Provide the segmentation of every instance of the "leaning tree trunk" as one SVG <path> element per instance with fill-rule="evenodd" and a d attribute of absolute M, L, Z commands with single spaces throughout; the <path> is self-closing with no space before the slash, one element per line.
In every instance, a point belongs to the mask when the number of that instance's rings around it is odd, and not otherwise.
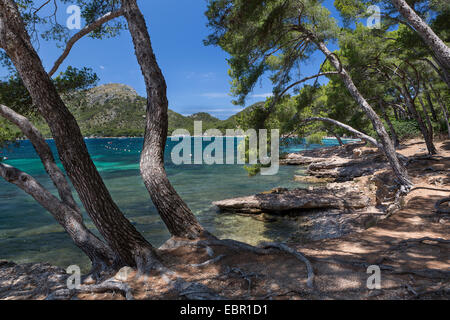
<path fill-rule="evenodd" d="M 393 143 L 394 143 L 394 147 L 397 149 L 399 147 L 400 143 L 394 127 L 387 114 L 382 102 L 381 100 L 379 104 L 380 108 L 380 109 L 385 120 L 389 127 Z"/>
<path fill-rule="evenodd" d="M 424 138 L 429 154 L 433 155 L 437 153 L 437 151 L 433 143 L 433 139 L 422 118 L 415 106 L 414 100 L 412 98 L 405 84 L 400 87 L 403 97 L 404 95 L 405 102 L 409 111 L 417 122 L 419 126 L 421 132 Z"/>
<path fill-rule="evenodd" d="M 344 146 L 344 144 L 339 134 L 338 134 L 334 132 L 332 132 L 333 135 L 337 140 L 340 146 Z"/>
<path fill-rule="evenodd" d="M 358 90 L 347 71 L 333 52 L 332 54 L 323 42 L 316 40 L 315 43 L 318 47 L 325 55 L 332 65 L 338 71 L 340 76 L 348 90 L 363 111 L 364 111 L 371 121 L 376 132 L 379 138 L 384 152 L 400 185 L 404 186 L 408 189 L 412 186 L 412 182 L 410 180 L 406 169 L 400 162 L 398 158 L 393 144 L 380 118 Z M 309 34 L 312 39 L 316 39 L 313 35 Z"/>
<path fill-rule="evenodd" d="M 310 118 L 302 119 L 301 122 L 304 123 L 318 121 L 326 122 L 331 124 L 342 128 L 352 133 L 363 140 L 364 140 L 370 143 L 376 147 L 381 149 L 381 151 L 383 151 L 382 146 L 380 146 L 378 142 L 373 138 L 357 130 L 350 126 L 333 119 L 324 117 L 308 117 Z"/>
<path fill-rule="evenodd" d="M 434 133 L 432 122 L 428 112 L 428 110 L 422 98 L 419 96 L 418 98 L 423 110 L 425 117 L 427 125 L 429 135 L 431 139 L 433 141 Z"/>
<path fill-rule="evenodd" d="M 445 70 L 450 71 L 450 49 L 434 32 L 408 4 L 405 0 L 391 0 L 391 1 L 400 13 L 406 20 L 416 31 L 426 44 L 428 45 L 435 55 L 439 63 Z"/>
<path fill-rule="evenodd" d="M 429 106 L 432 114 L 433 119 L 436 123 L 438 120 L 437 114 L 436 112 L 432 101 L 430 93 L 426 84 L 426 82 L 423 82 L 424 86 L 424 92 Z"/>
<path fill-rule="evenodd" d="M 430 87 L 435 96 L 437 101 L 441 108 L 445 119 L 448 131 L 448 135 L 450 139 L 450 126 L 448 113 L 447 108 L 444 104 L 439 93 L 439 91 L 436 91 L 432 84 L 430 82 Z"/>
<path fill-rule="evenodd" d="M 168 123 L 168 104 L 165 79 L 159 67 L 153 51 L 145 20 L 135 0 L 122 0 L 122 7 L 134 45 L 136 56 L 144 76 L 147 92 L 147 107 L 146 128 L 141 159 L 141 173 L 152 200 L 164 222 L 173 236 L 192 238 L 197 238 L 205 232 L 194 215 L 175 190 L 168 179 L 164 166 L 164 151 L 167 139 Z"/>
<path fill-rule="evenodd" d="M 123 264 L 134 266 L 145 264 L 147 260 L 152 260 L 154 255 L 153 248 L 125 217 L 113 200 L 93 162 L 89 154 L 79 127 L 75 119 L 63 102 L 50 78 L 44 69 L 41 61 L 33 47 L 15 2 L 11 0 L 0 0 L 0 44 L 14 64 L 23 82 L 39 111 L 49 126 L 57 148 L 62 163 L 88 214 L 110 247 L 118 256 Z"/>
<path fill-rule="evenodd" d="M 447 126 L 448 134 L 449 140 L 450 138 L 450 126 L 449 117 L 446 109 L 444 105 L 442 103 L 441 106 L 443 113 L 445 121 Z"/>
<path fill-rule="evenodd" d="M 395 107 L 393 108 L 395 120 L 398 121 L 399 121 L 399 118 L 398 113 L 396 108 Z"/>

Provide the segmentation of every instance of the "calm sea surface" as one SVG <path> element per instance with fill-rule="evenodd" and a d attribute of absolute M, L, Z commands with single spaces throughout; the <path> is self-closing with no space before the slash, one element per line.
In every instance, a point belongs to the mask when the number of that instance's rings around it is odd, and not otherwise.
<path fill-rule="evenodd" d="M 249 195 L 276 187 L 294 188 L 306 186 L 293 180 L 294 174 L 300 174 L 305 170 L 299 167 L 281 166 L 278 175 L 249 177 L 242 165 L 173 165 L 170 155 L 173 146 L 178 143 L 168 139 L 166 151 L 166 166 L 169 178 L 177 191 L 197 216 L 203 226 L 216 235 L 222 238 L 230 238 L 255 244 L 264 240 L 282 241 L 288 238 L 298 228 L 288 221 L 266 223 L 247 217 L 221 213 L 212 206 L 211 202 L 232 197 Z M 82 266 L 85 271 L 90 262 L 84 255 L 71 241 L 54 219 L 28 195 L 18 188 L 0 179 L 0 260 L 11 260 L 19 263 L 36 262 L 46 262 L 63 267 L 75 264 Z M 169 234 L 159 217 L 139 174 L 139 158 L 143 139 L 105 139 L 86 139 L 89 151 L 115 201 L 140 232 L 156 247 L 169 238 Z M 32 175 L 46 187 L 56 194 L 55 190 L 32 146 L 29 141 L 21 141 L 19 146 L 5 150 L 0 150 L 0 156 L 8 156 L 7 163 Z M 303 144 L 292 144 L 284 147 L 282 151 L 299 151 L 308 147 Z M 336 145 L 336 140 L 324 140 L 324 146 Z M 57 154 L 53 141 L 48 141 L 52 149 Z M 94 229 L 90 220 L 86 217 L 86 224 Z M 307 148 L 317 148 L 321 145 L 311 145 Z M 204 146 L 210 143 L 204 141 Z"/>

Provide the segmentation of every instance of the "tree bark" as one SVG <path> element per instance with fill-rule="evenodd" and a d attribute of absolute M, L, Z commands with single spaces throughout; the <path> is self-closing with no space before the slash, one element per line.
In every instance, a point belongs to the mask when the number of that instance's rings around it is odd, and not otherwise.
<path fill-rule="evenodd" d="M 439 76 L 444 83 L 446 83 L 449 88 L 450 88 L 450 75 L 448 71 L 442 68 L 441 69 L 438 66 L 440 66 L 441 66 L 434 55 L 432 55 L 432 59 L 439 65 L 437 66 L 435 64 L 429 59 L 425 58 L 419 59 L 426 62 L 432 67 Z"/>
<path fill-rule="evenodd" d="M 432 114 L 433 119 L 436 123 L 438 120 L 437 114 L 436 112 L 432 101 L 431 96 L 425 81 L 423 81 L 424 88 L 424 92 L 429 106 Z"/>
<path fill-rule="evenodd" d="M 448 136 L 450 140 L 450 126 L 449 117 L 446 109 L 442 104 L 441 107 L 443 112 L 444 118 L 446 122 L 448 132 Z"/>
<path fill-rule="evenodd" d="M 433 140 L 434 134 L 433 126 L 429 115 L 428 110 L 425 105 L 422 98 L 419 95 L 419 101 L 422 107 L 425 117 L 427 125 L 429 135 L 432 140 Z"/>
<path fill-rule="evenodd" d="M 391 0 L 393 4 L 410 25 L 412 26 L 423 40 L 430 48 L 433 52 L 437 58 L 438 62 L 445 70 L 450 71 L 450 49 L 434 32 L 408 4 L 405 0 Z"/>
<path fill-rule="evenodd" d="M 335 69 L 339 71 L 340 76 L 350 93 L 363 111 L 364 111 L 371 121 L 376 132 L 379 138 L 384 152 L 400 185 L 408 189 L 412 186 L 412 182 L 410 180 L 406 169 L 400 162 L 398 158 L 393 144 L 379 117 L 362 95 L 356 87 L 347 71 L 336 56 L 332 54 L 323 42 L 315 40 L 315 43 L 331 63 Z M 312 39 L 316 39 L 313 35 L 310 35 Z"/>
<path fill-rule="evenodd" d="M 338 134 L 333 132 L 333 135 L 337 140 L 340 146 L 344 146 L 344 144 L 341 138 Z"/>
<path fill-rule="evenodd" d="M 31 176 L 15 168 L 5 164 L 0 163 L 0 176 L 9 182 L 16 185 L 30 195 L 43 207 L 52 214 L 57 221 L 65 230 L 73 241 L 90 259 L 93 267 L 92 272 L 97 274 L 112 268 L 116 269 L 120 267 L 116 256 L 110 248 L 86 228 L 79 213 L 68 205 L 60 201 L 41 185 Z"/>
<path fill-rule="evenodd" d="M 134 45 L 135 53 L 145 80 L 147 92 L 147 108 L 146 127 L 140 167 L 142 176 L 146 187 L 159 213 L 170 232 L 174 236 L 193 239 L 197 238 L 205 232 L 194 215 L 175 190 L 168 179 L 164 166 L 164 151 L 167 139 L 168 121 L 168 104 L 165 79 L 159 67 L 153 51 L 145 20 L 135 0 L 122 0 L 122 7 Z"/>
<path fill-rule="evenodd" d="M 405 100 L 405 102 L 409 111 L 417 122 L 424 138 L 429 154 L 433 155 L 437 153 L 437 151 L 433 143 L 433 138 L 430 133 L 425 124 L 421 116 L 418 112 L 415 106 L 415 103 L 408 90 L 405 83 L 403 83 L 400 88 L 402 94 Z"/>
<path fill-rule="evenodd" d="M 393 110 L 394 112 L 394 116 L 397 122 L 398 120 L 399 122 L 399 118 L 398 113 L 396 108 L 394 106 Z"/>
<path fill-rule="evenodd" d="M 446 107 L 442 101 L 441 97 L 438 91 L 436 91 L 431 83 L 430 82 L 430 87 L 436 98 L 440 106 L 442 111 L 447 125 L 448 133 L 449 139 L 450 137 L 450 126 L 448 112 Z"/>
<path fill-rule="evenodd" d="M 382 102 L 381 100 L 379 104 L 380 108 L 380 109 L 385 120 L 389 127 L 393 143 L 394 143 L 394 147 L 397 149 L 399 147 L 400 143 L 394 127 L 387 114 Z"/>
<path fill-rule="evenodd" d="M 20 14 L 14 1 L 10 0 L 0 0 L 0 44 L 14 64 L 17 71 L 24 83 L 40 113 L 44 118 L 49 126 L 55 141 L 61 161 L 88 214 L 110 247 L 119 257 L 122 263 L 133 267 L 153 259 L 154 253 L 153 248 L 125 217 L 113 200 L 93 162 L 89 154 L 79 127 L 75 119 L 62 101 L 31 43 Z"/>

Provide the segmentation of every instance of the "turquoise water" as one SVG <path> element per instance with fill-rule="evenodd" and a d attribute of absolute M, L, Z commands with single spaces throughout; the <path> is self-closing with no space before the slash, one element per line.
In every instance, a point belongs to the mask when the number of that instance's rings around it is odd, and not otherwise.
<path fill-rule="evenodd" d="M 255 244 L 263 240 L 283 241 L 299 228 L 289 221 L 265 222 L 246 217 L 218 212 L 212 205 L 213 201 L 234 197 L 248 195 L 278 187 L 294 188 L 305 186 L 293 180 L 293 175 L 303 172 L 303 168 L 288 166 L 282 167 L 276 176 L 257 176 L 250 179 L 242 165 L 175 165 L 171 162 L 170 153 L 176 142 L 169 140 L 166 149 L 166 166 L 169 178 L 177 191 L 197 216 L 203 226 L 216 235 L 223 238 L 230 238 Z M 82 266 L 86 270 L 90 262 L 71 241 L 54 219 L 29 196 L 17 187 L 0 179 L 0 259 L 14 261 L 19 263 L 34 262 L 46 262 L 63 267 L 75 264 Z M 158 246 L 168 239 L 169 235 L 150 199 L 139 173 L 139 157 L 143 139 L 104 139 L 87 139 L 86 143 L 94 161 L 114 199 L 122 210 L 137 228 L 153 245 Z M 33 176 L 42 184 L 56 194 L 53 186 L 29 141 L 21 141 L 18 147 L 1 151 L 0 156 L 9 157 L 5 162 L 22 170 Z M 293 142 L 281 150 L 290 152 L 320 147 L 320 145 L 307 146 Z M 324 140 L 324 145 L 328 146 L 337 144 L 335 140 Z M 52 149 L 57 154 L 53 141 L 48 141 Z M 94 228 L 90 220 L 86 217 L 87 226 Z"/>

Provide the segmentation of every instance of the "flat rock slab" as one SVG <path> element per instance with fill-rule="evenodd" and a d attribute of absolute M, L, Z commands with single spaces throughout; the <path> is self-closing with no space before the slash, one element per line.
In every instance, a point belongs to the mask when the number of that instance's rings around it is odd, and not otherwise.
<path fill-rule="evenodd" d="M 312 163 L 308 167 L 306 174 L 319 178 L 332 178 L 339 182 L 344 181 L 350 181 L 355 178 L 372 174 L 377 171 L 388 167 L 388 163 L 385 160 L 384 156 L 380 154 L 373 154 L 357 159 L 348 159 L 337 157 L 335 157 L 330 160 Z"/>
<path fill-rule="evenodd" d="M 327 161 L 329 159 L 323 158 L 307 157 L 299 154 L 291 153 L 293 154 L 288 154 L 284 159 L 280 159 L 280 164 L 283 165 L 307 165 L 311 164 L 315 162 Z"/>
<path fill-rule="evenodd" d="M 256 214 L 264 212 L 269 213 L 288 214 L 314 209 L 359 209 L 367 207 L 370 203 L 370 199 L 366 196 L 353 190 L 345 188 L 339 189 L 316 188 L 314 189 L 297 189 L 286 191 L 271 193 L 265 193 L 213 202 L 213 204 L 222 210 L 243 213 L 252 213 Z"/>

